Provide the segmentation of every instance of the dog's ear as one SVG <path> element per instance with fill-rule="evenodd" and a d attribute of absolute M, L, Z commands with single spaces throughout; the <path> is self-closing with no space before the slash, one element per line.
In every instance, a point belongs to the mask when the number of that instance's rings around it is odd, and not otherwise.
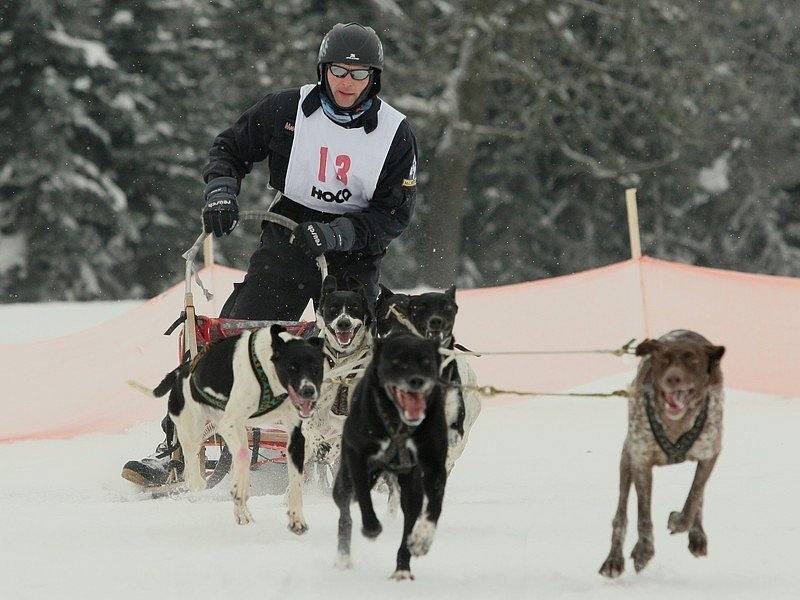
<path fill-rule="evenodd" d="M 377 358 L 380 354 L 384 342 L 384 338 L 377 337 L 373 339 L 373 359 Z"/>
<path fill-rule="evenodd" d="M 709 363 L 708 364 L 708 372 L 711 373 L 714 369 L 718 367 L 721 359 L 725 352 L 725 347 L 708 344 L 706 347 L 706 352 L 708 356 Z"/>
<path fill-rule="evenodd" d="M 327 275 L 323 281 L 321 295 L 324 296 L 329 293 L 337 291 L 337 281 L 334 275 Z"/>
<path fill-rule="evenodd" d="M 347 275 L 347 284 L 350 291 L 361 293 L 365 293 L 366 286 L 362 283 L 359 279 L 352 275 Z"/>
<path fill-rule="evenodd" d="M 384 300 L 396 294 L 390 290 L 390 289 L 382 284 L 379 284 L 379 294 L 378 298 Z"/>
<path fill-rule="evenodd" d="M 276 359 L 280 350 L 282 349 L 286 342 L 280 337 L 280 334 L 286 332 L 286 328 L 281 325 L 277 324 L 273 324 L 270 328 L 271 338 L 272 336 L 272 341 L 273 359 Z"/>
<path fill-rule="evenodd" d="M 311 345 L 319 349 L 322 349 L 324 345 L 324 339 L 320 337 L 312 337 L 307 340 Z"/>
<path fill-rule="evenodd" d="M 646 339 L 637 345 L 635 354 L 638 356 L 643 356 L 648 355 L 660 349 L 662 344 L 659 341 L 651 339 Z"/>
<path fill-rule="evenodd" d="M 445 296 L 450 300 L 454 302 L 456 293 L 456 288 L 455 284 L 452 284 L 445 292 Z"/>

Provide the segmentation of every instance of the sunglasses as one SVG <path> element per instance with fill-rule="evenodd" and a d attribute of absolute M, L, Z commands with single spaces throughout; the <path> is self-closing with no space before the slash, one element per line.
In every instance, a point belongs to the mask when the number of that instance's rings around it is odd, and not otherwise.
<path fill-rule="evenodd" d="M 329 70 L 336 78 L 344 78 L 349 73 L 354 80 L 358 81 L 362 81 L 368 78 L 373 70 L 369 69 L 349 69 L 336 65 L 329 65 Z"/>

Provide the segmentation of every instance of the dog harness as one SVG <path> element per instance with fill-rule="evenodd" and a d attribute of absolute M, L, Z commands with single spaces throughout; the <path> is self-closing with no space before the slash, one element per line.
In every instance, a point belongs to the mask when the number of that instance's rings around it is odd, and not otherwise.
<path fill-rule="evenodd" d="M 273 392 L 266 373 L 255 352 L 255 344 L 256 330 L 249 335 L 248 346 L 248 351 L 251 367 L 260 385 L 260 394 L 258 408 L 249 418 L 260 417 L 281 405 L 288 396 L 288 392 L 276 396 Z M 205 391 L 202 382 L 198 382 L 196 373 L 193 367 L 190 379 L 190 387 L 192 394 L 202 399 L 202 403 L 224 411 L 227 403 L 228 399 L 216 397 Z M 197 365 L 196 361 L 193 366 Z"/>
<path fill-rule="evenodd" d="M 354 384 L 354 380 L 363 374 L 364 369 L 370 358 L 371 346 L 362 349 L 360 354 L 354 354 L 343 364 L 338 364 L 341 354 L 325 345 L 324 352 L 329 368 L 328 379 L 339 379 L 340 383 L 337 389 L 334 401 L 330 409 L 333 414 L 339 416 L 346 416 L 349 412 L 349 388 Z"/>
<path fill-rule="evenodd" d="M 645 405 L 650 427 L 658 444 L 667 457 L 669 464 L 676 464 L 684 461 L 688 452 L 701 434 L 707 417 L 708 407 L 707 397 L 692 427 L 678 438 L 674 444 L 668 438 L 663 426 L 657 419 L 653 405 L 653 397 L 654 393 L 652 389 L 644 390 Z"/>
<path fill-rule="evenodd" d="M 416 457 L 407 446 L 407 442 L 411 437 L 417 428 L 417 426 L 408 426 L 401 422 L 399 422 L 396 428 L 391 426 L 392 420 L 386 412 L 379 396 L 376 401 L 380 418 L 389 435 L 389 445 L 384 451 L 383 456 L 379 461 L 389 470 L 397 472 L 407 472 L 413 469 L 418 463 Z"/>

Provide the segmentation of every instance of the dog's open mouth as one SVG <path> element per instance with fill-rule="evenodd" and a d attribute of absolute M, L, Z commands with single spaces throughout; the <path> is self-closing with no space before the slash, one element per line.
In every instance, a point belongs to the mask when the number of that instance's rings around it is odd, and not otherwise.
<path fill-rule="evenodd" d="M 686 409 L 693 390 L 692 388 L 686 389 L 662 390 L 662 396 L 664 400 L 664 404 L 667 414 L 674 416 L 682 414 Z"/>
<path fill-rule="evenodd" d="M 288 386 L 287 391 L 290 399 L 302 420 L 312 416 L 316 407 L 316 397 L 307 399 L 302 397 L 296 392 L 292 386 Z"/>
<path fill-rule="evenodd" d="M 338 329 L 333 332 L 340 346 L 345 347 L 349 346 L 352 342 L 359 327 L 357 326 L 350 329 L 342 330 L 338 330 Z"/>
<path fill-rule="evenodd" d="M 414 392 L 403 389 L 397 386 L 392 386 L 391 391 L 396 404 L 400 409 L 401 413 L 401 417 L 406 424 L 411 425 L 418 425 L 424 418 L 427 405 L 427 395 L 423 392 Z"/>
<path fill-rule="evenodd" d="M 444 332 L 440 329 L 428 329 L 426 335 L 427 339 L 433 340 L 441 342 L 444 337 Z"/>

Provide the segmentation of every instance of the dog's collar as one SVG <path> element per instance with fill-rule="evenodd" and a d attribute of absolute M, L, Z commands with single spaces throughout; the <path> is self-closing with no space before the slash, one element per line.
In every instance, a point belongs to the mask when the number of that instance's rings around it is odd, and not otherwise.
<path fill-rule="evenodd" d="M 704 400 L 700 412 L 691 428 L 680 436 L 674 444 L 669 440 L 663 426 L 657 418 L 653 404 L 654 390 L 649 388 L 643 391 L 645 406 L 649 423 L 654 436 L 659 446 L 666 455 L 669 464 L 681 463 L 686 459 L 686 455 L 699 437 L 704 427 L 707 416 L 709 401 L 707 395 Z"/>

